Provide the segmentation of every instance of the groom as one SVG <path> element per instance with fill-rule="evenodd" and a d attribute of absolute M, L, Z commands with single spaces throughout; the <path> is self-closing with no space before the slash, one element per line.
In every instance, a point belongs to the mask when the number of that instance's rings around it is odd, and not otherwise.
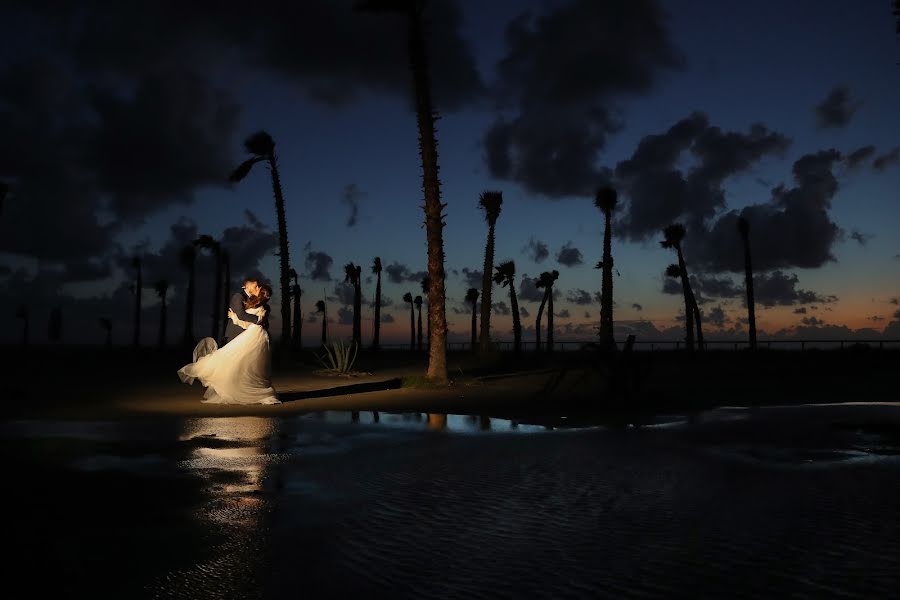
<path fill-rule="evenodd" d="M 258 296 L 260 287 L 258 279 L 252 278 L 247 278 L 244 283 L 240 291 L 233 294 L 230 300 L 229 305 L 239 319 L 245 321 L 256 322 L 257 317 L 246 312 L 243 302 L 253 296 Z M 229 320 L 226 326 L 224 345 L 231 341 L 245 330 Z"/>

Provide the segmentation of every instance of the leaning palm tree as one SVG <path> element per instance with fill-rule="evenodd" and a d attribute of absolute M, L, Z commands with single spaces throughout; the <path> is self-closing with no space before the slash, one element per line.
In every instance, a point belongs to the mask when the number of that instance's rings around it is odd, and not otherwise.
<path fill-rule="evenodd" d="M 471 329 L 471 347 L 472 351 L 476 351 L 477 341 L 477 306 L 479 295 L 477 288 L 468 288 L 468 290 L 464 301 L 472 306 Z"/>
<path fill-rule="evenodd" d="M 613 260 L 611 252 L 611 226 L 612 212 L 617 204 L 617 194 L 614 188 L 606 186 L 599 189 L 595 197 L 595 206 L 601 210 L 604 216 L 605 223 L 604 230 L 603 257 L 599 265 L 602 269 L 601 300 L 601 311 L 599 331 L 600 345 L 605 349 L 616 349 L 613 333 Z"/>
<path fill-rule="evenodd" d="M 443 234 L 444 219 L 443 210 L 446 205 L 441 202 L 438 174 L 438 158 L 435 125 L 437 113 L 432 104 L 423 19 L 424 2 L 420 0 L 362 0 L 355 3 L 358 10 L 378 12 L 388 12 L 405 15 L 408 22 L 408 49 L 414 89 L 423 177 L 425 224 L 427 239 L 427 269 L 430 280 L 430 288 L 428 292 L 428 318 L 433 334 L 429 348 L 429 362 L 426 378 L 442 382 L 447 381 L 446 348 L 447 334 Z"/>
<path fill-rule="evenodd" d="M 381 307 L 381 281 L 382 265 L 380 257 L 375 257 L 371 269 L 376 276 L 376 288 L 374 308 L 373 342 L 372 346 L 376 351 L 379 347 L 380 341 Z"/>
<path fill-rule="evenodd" d="M 291 289 L 293 303 L 292 320 L 293 318 L 292 335 L 292 347 L 296 350 L 302 348 L 302 316 L 301 301 L 302 291 L 299 285 L 299 276 L 296 270 L 292 268 L 288 272 L 293 282 Z"/>
<path fill-rule="evenodd" d="M 16 318 L 21 319 L 23 323 L 22 338 L 22 345 L 27 346 L 29 342 L 30 324 L 30 319 L 27 305 L 22 304 L 17 307 L 16 314 Z"/>
<path fill-rule="evenodd" d="M 535 283 L 535 287 L 539 289 L 544 289 L 544 294 L 540 304 L 535 323 L 536 341 L 536 351 L 542 350 L 541 343 L 541 325 L 543 313 L 549 297 L 552 293 L 552 287 L 554 279 L 554 272 L 558 278 L 558 271 L 553 271 L 553 273 L 549 272 L 542 272 Z"/>
<path fill-rule="evenodd" d="M 140 343 L 141 315 L 141 305 L 143 285 L 142 284 L 142 263 L 140 257 L 136 256 L 132 260 L 132 265 L 136 272 L 136 277 L 133 290 L 135 297 L 134 312 L 133 321 L 134 325 L 133 334 L 133 346 L 138 347 Z"/>
<path fill-rule="evenodd" d="M 737 227 L 743 243 L 744 255 L 745 285 L 748 314 L 749 339 L 750 349 L 756 349 L 757 341 L 753 279 L 753 271 L 749 239 L 749 223 L 745 217 L 739 217 L 737 223 Z"/>
<path fill-rule="evenodd" d="M 410 346 L 410 350 L 415 350 L 415 321 L 414 300 L 410 292 L 408 292 L 403 295 L 403 300 L 409 304 L 410 310 L 410 323 L 411 333 Z"/>
<path fill-rule="evenodd" d="M 184 327 L 183 340 L 186 345 L 193 344 L 193 319 L 195 299 L 195 267 L 196 251 L 194 245 L 188 245 L 183 247 L 180 253 L 179 258 L 181 264 L 188 272 L 188 281 L 186 295 L 186 300 L 185 323 Z"/>
<path fill-rule="evenodd" d="M 215 340 L 219 340 L 219 329 L 222 306 L 221 302 L 222 280 L 222 256 L 220 243 L 207 233 L 198 237 L 193 243 L 197 247 L 208 250 L 211 252 L 215 262 L 215 267 L 213 287 L 213 299 L 211 315 L 211 337 Z"/>
<path fill-rule="evenodd" d="M 547 324 L 547 351 L 552 352 L 554 348 L 554 325 L 553 321 L 554 315 L 554 304 L 553 287 L 559 276 L 559 272 L 557 270 L 553 270 L 550 274 L 548 281 L 546 295 L 547 293 L 548 326 Z"/>
<path fill-rule="evenodd" d="M 361 345 L 361 267 L 360 267 L 351 262 L 344 265 L 345 277 L 345 282 L 350 282 L 353 286 L 354 292 L 353 311 L 352 334 L 353 341 L 357 346 Z"/>
<path fill-rule="evenodd" d="M 485 216 L 488 226 L 488 233 L 485 250 L 481 297 L 481 325 L 480 350 L 484 352 L 490 349 L 490 325 L 492 290 L 492 280 L 496 222 L 501 211 L 502 201 L 502 193 L 498 191 L 485 191 L 479 197 L 479 207 L 484 210 Z"/>
<path fill-rule="evenodd" d="M 422 307 L 423 301 L 422 296 L 418 295 L 414 299 L 414 304 L 418 312 L 417 342 L 416 343 L 418 351 L 421 351 L 423 347 L 423 338 L 422 315 Z"/>
<path fill-rule="evenodd" d="M 99 324 L 105 333 L 105 345 L 107 349 L 110 349 L 112 345 L 112 322 L 110 318 L 100 317 L 99 320 Z"/>
<path fill-rule="evenodd" d="M 245 140 L 244 144 L 247 151 L 252 157 L 244 161 L 231 174 L 229 179 L 233 182 L 239 182 L 245 178 L 256 163 L 266 161 L 269 167 L 278 223 L 279 237 L 279 246 L 281 301 L 282 331 L 281 342 L 283 347 L 289 343 L 291 322 L 290 315 L 291 308 L 290 301 L 289 252 L 284 199 L 277 164 L 277 157 L 275 153 L 275 143 L 272 137 L 264 131 L 259 131 Z"/>
<path fill-rule="evenodd" d="M 496 272 L 493 278 L 494 282 L 504 287 L 508 286 L 510 291 L 510 302 L 513 321 L 514 343 L 514 351 L 517 355 L 521 353 L 521 326 L 520 317 L 514 281 L 515 273 L 515 265 L 513 261 L 505 261 L 496 267 Z"/>
<path fill-rule="evenodd" d="M 321 344 L 327 345 L 327 324 L 326 305 L 323 300 L 316 301 L 316 312 L 323 314 L 322 320 Z"/>
<path fill-rule="evenodd" d="M 161 279 L 155 283 L 154 288 L 161 301 L 159 330 L 158 339 L 158 344 L 160 348 L 164 348 L 166 344 L 167 310 L 167 295 L 169 284 L 167 280 Z"/>
<path fill-rule="evenodd" d="M 677 267 L 677 273 L 681 280 L 685 307 L 686 347 L 688 351 L 694 351 L 694 330 L 695 302 L 693 293 L 691 288 L 681 245 L 686 233 L 685 227 L 679 223 L 668 225 L 663 231 L 664 238 L 660 243 L 663 248 L 675 249 L 679 261 L 677 265 L 670 265 L 666 275 L 673 276 L 676 271 L 672 267 Z"/>

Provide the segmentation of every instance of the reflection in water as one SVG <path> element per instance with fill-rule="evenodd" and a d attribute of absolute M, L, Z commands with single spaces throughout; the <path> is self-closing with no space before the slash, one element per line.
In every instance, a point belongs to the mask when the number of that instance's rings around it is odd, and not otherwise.
<path fill-rule="evenodd" d="M 447 414 L 432 413 L 428 413 L 428 429 L 437 430 L 445 430 L 447 427 Z"/>

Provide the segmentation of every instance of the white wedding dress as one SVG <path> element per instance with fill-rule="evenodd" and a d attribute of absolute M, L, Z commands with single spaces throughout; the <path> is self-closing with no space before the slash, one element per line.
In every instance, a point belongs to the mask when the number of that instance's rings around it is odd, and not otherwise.
<path fill-rule="evenodd" d="M 221 404 L 280 404 L 271 382 L 271 360 L 269 335 L 265 328 L 258 324 L 265 315 L 265 309 L 260 307 L 245 311 L 257 316 L 257 323 L 252 324 L 221 349 L 212 338 L 205 338 L 198 343 L 194 351 L 193 362 L 181 368 L 177 373 L 183 383 L 191 384 L 197 379 L 207 388 L 202 402 Z"/>

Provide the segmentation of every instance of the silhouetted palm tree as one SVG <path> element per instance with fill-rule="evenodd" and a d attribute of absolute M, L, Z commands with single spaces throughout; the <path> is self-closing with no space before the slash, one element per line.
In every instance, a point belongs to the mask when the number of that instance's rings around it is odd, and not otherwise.
<path fill-rule="evenodd" d="M 321 343 L 326 346 L 327 342 L 327 324 L 326 305 L 324 301 L 320 300 L 316 302 L 316 312 L 323 314 L 322 320 L 322 324 Z"/>
<path fill-rule="evenodd" d="M 223 277 L 222 290 L 222 297 L 224 300 L 224 305 L 221 309 L 220 316 L 222 320 L 222 327 L 221 331 L 224 333 L 230 320 L 228 316 L 228 311 L 230 307 L 231 278 L 230 263 L 230 257 L 228 251 L 222 248 L 221 253 Z"/>
<path fill-rule="evenodd" d="M 205 234 L 200 236 L 193 242 L 196 247 L 209 250 L 211 252 L 215 262 L 215 267 L 213 287 L 213 299 L 211 315 L 211 337 L 215 340 L 219 341 L 219 329 L 222 306 L 221 302 L 222 280 L 222 267 L 221 244 L 209 235 Z"/>
<path fill-rule="evenodd" d="M 142 263 L 140 257 L 136 256 L 132 258 L 132 265 L 135 270 L 136 274 L 134 289 L 135 300 L 133 322 L 134 326 L 133 333 L 133 346 L 138 347 L 140 343 L 141 315 L 141 305 L 143 285 L 142 284 Z"/>
<path fill-rule="evenodd" d="M 541 343 L 541 336 L 540 332 L 543 313 L 548 300 L 552 297 L 552 287 L 559 274 L 555 269 L 553 272 L 542 272 L 535 283 L 535 287 L 539 289 L 544 289 L 544 293 L 537 315 L 535 324 L 536 338 L 536 351 L 542 350 Z"/>
<path fill-rule="evenodd" d="M 99 324 L 106 334 L 105 341 L 105 345 L 107 349 L 110 349 L 112 345 L 112 322 L 109 318 L 101 317 L 99 320 Z"/>
<path fill-rule="evenodd" d="M 427 275 L 422 279 L 421 284 L 422 290 L 426 304 L 427 304 L 427 300 L 428 290 L 430 286 L 430 279 Z M 427 320 L 427 335 L 425 339 L 426 343 L 430 345 L 431 341 L 431 324 L 430 320 Z"/>
<path fill-rule="evenodd" d="M 353 314 L 352 333 L 352 339 L 357 345 L 361 345 L 361 267 L 360 267 L 351 262 L 345 265 L 345 282 L 352 283 L 354 290 Z"/>
<path fill-rule="evenodd" d="M 30 325 L 30 317 L 27 305 L 22 304 L 17 307 L 16 313 L 16 317 L 22 320 L 23 324 L 22 337 L 22 345 L 26 347 L 29 343 Z"/>
<path fill-rule="evenodd" d="M 613 260 L 611 252 L 611 228 L 612 212 L 617 204 L 617 192 L 611 187 L 602 187 L 597 191 L 595 199 L 595 206 L 603 212 L 605 224 L 604 229 L 603 257 L 599 265 L 602 269 L 601 304 L 601 310 L 599 334 L 601 347 L 605 349 L 616 349 L 613 331 Z"/>
<path fill-rule="evenodd" d="M 415 321 L 414 300 L 410 292 L 408 292 L 403 295 L 403 300 L 409 304 L 410 310 L 410 323 L 411 333 L 410 346 L 410 350 L 415 350 Z"/>
<path fill-rule="evenodd" d="M 695 302 L 688 275 L 681 245 L 686 233 L 685 227 L 679 223 L 668 225 L 663 231 L 664 238 L 660 243 L 663 248 L 675 249 L 678 258 L 677 273 L 681 280 L 685 307 L 686 347 L 689 351 L 694 350 L 694 332 Z M 666 274 L 672 277 L 675 272 L 670 264 Z"/>
<path fill-rule="evenodd" d="M 747 310 L 748 308 L 748 317 L 749 339 L 750 349 L 755 349 L 757 345 L 757 336 L 755 314 L 755 306 L 753 280 L 753 272 L 749 239 L 749 224 L 746 218 L 739 217 L 737 223 L 737 227 L 743 243 L 744 255 L 745 283 Z"/>
<path fill-rule="evenodd" d="M 514 340 L 514 350 L 517 355 L 521 353 L 521 326 L 520 317 L 514 281 L 515 273 L 515 265 L 513 261 L 505 261 L 496 267 L 496 271 L 492 281 L 505 287 L 508 286 L 510 291 L 510 302 L 513 320 Z"/>
<path fill-rule="evenodd" d="M 471 348 L 474 352 L 477 348 L 477 306 L 479 295 L 478 289 L 473 287 L 468 289 L 465 299 L 466 302 L 471 305 L 472 309 L 471 328 Z"/>
<path fill-rule="evenodd" d="M 265 131 L 260 131 L 248 137 L 244 144 L 247 152 L 253 155 L 238 166 L 232 173 L 229 179 L 233 182 L 238 182 L 244 179 L 256 163 L 266 161 L 269 167 L 278 223 L 281 297 L 282 334 L 281 343 L 285 348 L 290 341 L 291 312 L 290 299 L 289 258 L 288 237 L 286 227 L 285 204 L 277 164 L 277 157 L 275 153 L 275 143 L 272 137 Z"/>
<path fill-rule="evenodd" d="M 166 343 L 167 311 L 167 293 L 169 286 L 168 280 L 162 279 L 155 283 L 154 289 L 161 301 L 160 310 L 160 318 L 158 340 L 158 344 L 160 348 L 165 347 Z"/>
<path fill-rule="evenodd" d="M 196 251 L 194 245 L 188 245 L 182 248 L 179 257 L 181 265 L 188 271 L 188 281 L 186 295 L 186 302 L 185 321 L 183 337 L 183 342 L 187 345 L 192 345 L 194 340 L 193 331 L 193 321 L 195 298 L 195 267 Z"/>
<path fill-rule="evenodd" d="M 418 312 L 417 340 L 417 348 L 420 352 L 423 348 L 423 337 L 422 314 L 422 305 L 423 301 L 422 296 L 418 295 L 414 298 L 414 304 Z"/>
<path fill-rule="evenodd" d="M 371 269 L 376 276 L 376 284 L 375 303 L 374 314 L 373 337 L 373 349 L 378 349 L 380 344 L 381 305 L 381 281 L 382 265 L 380 257 L 375 257 Z"/>
<path fill-rule="evenodd" d="M 289 271 L 289 275 L 293 281 L 291 292 L 293 303 L 293 308 L 292 317 L 293 321 L 292 334 L 292 345 L 295 350 L 302 349 L 302 312 L 301 303 L 302 291 L 299 285 L 299 277 L 297 271 L 292 268 Z"/>
<path fill-rule="evenodd" d="M 892 13 L 896 19 L 896 32 L 900 35 L 900 0 L 894 0 L 893 3 Z"/>
<path fill-rule="evenodd" d="M 547 352 L 553 352 L 554 348 L 554 324 L 553 320 L 554 316 L 554 306 L 553 288 L 559 276 L 559 272 L 557 270 L 553 270 L 548 281 L 547 292 L 548 325 L 547 334 Z"/>
<path fill-rule="evenodd" d="M 502 193 L 498 191 L 485 191 L 479 197 L 479 207 L 484 210 L 485 216 L 488 226 L 488 233 L 485 250 L 481 298 L 481 323 L 480 350 L 484 352 L 490 350 L 490 323 L 492 295 L 492 280 L 495 238 L 495 225 L 501 211 L 502 201 Z"/>
<path fill-rule="evenodd" d="M 428 292 L 429 322 L 434 337 L 430 341 L 427 378 L 442 382 L 447 381 L 446 350 L 447 333 L 443 235 L 444 218 L 443 211 L 446 205 L 441 202 L 435 122 L 437 115 L 432 103 L 424 29 L 422 15 L 424 4 L 423 0 L 363 0 L 356 3 L 356 9 L 379 12 L 392 12 L 406 15 L 408 22 L 408 40 L 409 56 L 414 85 L 420 152 L 422 161 L 425 221 L 428 252 L 427 272 L 430 278 L 430 288 Z"/>

